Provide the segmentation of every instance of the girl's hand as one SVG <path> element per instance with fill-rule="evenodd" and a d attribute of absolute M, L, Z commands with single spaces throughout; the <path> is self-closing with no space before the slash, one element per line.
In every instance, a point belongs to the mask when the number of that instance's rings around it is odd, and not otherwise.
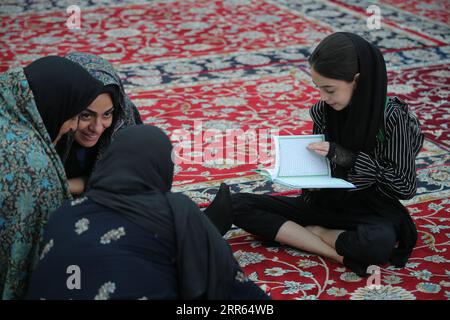
<path fill-rule="evenodd" d="M 330 143 L 325 141 L 326 142 L 316 142 L 310 143 L 306 148 L 312 151 L 319 155 L 326 157 L 329 151 L 330 147 Z"/>

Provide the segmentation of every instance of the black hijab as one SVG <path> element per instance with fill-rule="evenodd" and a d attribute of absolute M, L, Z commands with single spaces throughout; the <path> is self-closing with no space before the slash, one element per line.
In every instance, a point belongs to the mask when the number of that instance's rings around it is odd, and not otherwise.
<path fill-rule="evenodd" d="M 344 35 L 350 39 L 353 44 L 358 60 L 359 71 L 360 75 L 350 103 L 346 108 L 341 111 L 336 111 L 328 105 L 326 105 L 326 121 L 328 138 L 327 140 L 335 142 L 347 149 L 355 152 L 362 151 L 369 153 L 373 151 L 376 143 L 376 136 L 379 130 L 384 131 L 384 109 L 386 101 L 387 89 L 387 75 L 385 61 L 379 49 L 361 37 L 355 34 L 344 32 L 337 33 Z"/>
<path fill-rule="evenodd" d="M 64 136 L 57 144 L 56 149 L 64 165 L 66 173 L 68 179 L 84 176 L 89 177 L 92 172 L 92 170 L 98 157 L 99 143 L 90 148 L 83 147 L 75 141 L 73 132 Z M 118 117 L 118 115 L 120 108 L 120 88 L 112 83 L 111 85 L 104 85 L 104 87 L 101 91 L 101 93 L 108 93 L 113 103 L 113 108 L 114 106 L 112 125 L 103 132 L 101 138 L 105 136 L 110 137 Z M 83 163 L 78 159 L 77 154 L 81 148 L 85 150 L 85 158 Z"/>
<path fill-rule="evenodd" d="M 235 264 L 230 247 L 192 201 L 184 195 L 171 193 L 174 166 L 171 158 L 172 146 L 166 134 L 156 127 L 137 125 L 121 130 L 98 163 L 88 183 L 87 197 L 99 204 L 115 211 L 165 241 L 175 243 L 177 248 L 176 263 L 178 272 L 180 297 L 184 299 L 227 299 L 229 294 L 235 271 Z"/>
<path fill-rule="evenodd" d="M 88 107 L 93 100 L 101 93 L 105 90 L 103 83 L 97 80 L 89 74 L 86 70 L 76 63 L 62 57 L 54 56 L 48 56 L 40 59 L 33 62 L 24 68 L 24 72 L 34 97 L 40 115 L 52 141 L 56 138 L 63 123 L 72 118 Z"/>

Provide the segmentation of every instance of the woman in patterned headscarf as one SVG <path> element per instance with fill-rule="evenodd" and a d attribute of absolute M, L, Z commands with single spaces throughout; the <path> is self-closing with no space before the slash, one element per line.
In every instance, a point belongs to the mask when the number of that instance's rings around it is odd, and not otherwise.
<path fill-rule="evenodd" d="M 0 75 L 0 299 L 21 298 L 25 292 L 32 269 L 38 259 L 38 250 L 44 227 L 50 214 L 70 195 L 63 166 L 54 146 L 65 133 L 76 130 L 78 123 L 78 114 L 85 109 L 100 95 L 105 92 L 105 86 L 77 64 L 65 58 L 54 56 L 49 56 L 35 61 L 24 68 L 15 69 Z"/>
<path fill-rule="evenodd" d="M 80 194 L 84 192 L 86 182 L 98 160 L 102 157 L 105 149 L 120 129 L 128 126 L 142 123 L 137 109 L 126 94 L 121 81 L 117 73 L 109 62 L 102 57 L 87 53 L 76 53 L 69 53 L 66 58 L 81 65 L 86 70 L 94 77 L 101 82 L 108 88 L 110 95 L 106 96 L 100 97 L 95 101 L 85 110 L 80 115 L 78 129 L 73 136 L 69 136 L 58 145 L 58 151 L 63 160 L 70 188 L 72 194 Z"/>

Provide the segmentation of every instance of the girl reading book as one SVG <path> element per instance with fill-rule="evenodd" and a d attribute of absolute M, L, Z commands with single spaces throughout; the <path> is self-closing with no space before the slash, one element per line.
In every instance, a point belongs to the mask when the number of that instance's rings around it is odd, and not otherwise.
<path fill-rule="evenodd" d="M 330 160 L 333 177 L 342 178 L 354 184 L 356 189 L 331 189 L 305 190 L 297 198 L 240 193 L 232 196 L 233 213 L 228 216 L 213 206 L 207 210 L 207 214 L 223 234 L 232 223 L 252 233 L 274 241 L 330 258 L 343 264 L 361 276 L 366 276 L 367 266 L 389 263 L 402 268 L 407 261 L 415 245 L 417 237 L 416 227 L 407 210 L 398 199 L 411 199 L 416 193 L 416 176 L 415 159 L 423 143 L 423 137 L 416 117 L 409 113 L 407 104 L 397 98 L 387 97 L 387 76 L 385 62 L 379 49 L 361 37 L 351 33 L 338 32 L 323 39 L 309 58 L 312 80 L 320 91 L 320 100 L 312 106 L 310 113 L 314 123 L 313 134 L 325 134 L 326 141 L 309 144 L 309 149 Z M 226 188 L 222 187 L 215 202 L 228 197 Z"/>

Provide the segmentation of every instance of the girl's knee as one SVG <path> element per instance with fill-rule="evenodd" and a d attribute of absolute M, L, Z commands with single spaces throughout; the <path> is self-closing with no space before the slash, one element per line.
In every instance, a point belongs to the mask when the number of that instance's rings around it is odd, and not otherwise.
<path fill-rule="evenodd" d="M 387 263 L 395 247 L 397 239 L 393 226 L 389 225 L 361 225 L 354 231 L 348 231 L 341 234 L 336 242 L 336 249 L 339 254 L 367 264 L 382 264 Z"/>
<path fill-rule="evenodd" d="M 364 248 L 366 252 L 368 262 L 370 261 L 371 264 L 383 264 L 388 262 L 391 255 L 395 247 L 397 239 L 396 238 L 396 234 L 394 228 L 391 226 L 376 225 L 378 226 L 373 226 L 365 230 L 366 236 L 368 240 Z"/>

